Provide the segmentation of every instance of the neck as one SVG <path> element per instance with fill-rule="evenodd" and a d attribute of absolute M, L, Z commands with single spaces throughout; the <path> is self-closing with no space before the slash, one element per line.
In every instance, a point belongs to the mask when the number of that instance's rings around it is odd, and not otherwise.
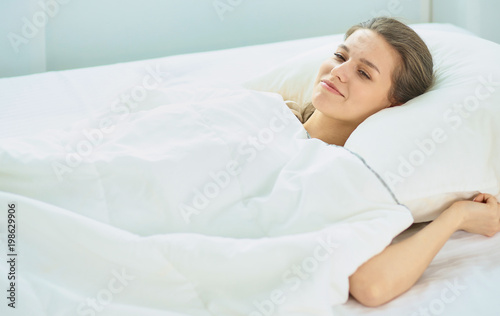
<path fill-rule="evenodd" d="M 353 132 L 357 125 L 348 124 L 345 122 L 340 121 L 324 116 L 320 111 L 315 111 L 307 121 L 303 125 L 306 130 L 312 138 L 316 138 L 321 140 L 329 144 L 343 146 L 352 132 Z"/>

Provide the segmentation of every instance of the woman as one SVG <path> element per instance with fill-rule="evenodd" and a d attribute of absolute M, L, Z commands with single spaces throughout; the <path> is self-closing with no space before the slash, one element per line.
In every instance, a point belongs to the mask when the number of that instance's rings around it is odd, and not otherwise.
<path fill-rule="evenodd" d="M 303 125 L 310 137 L 321 139 L 327 143 L 343 146 L 349 136 L 359 124 L 371 115 L 385 108 L 399 105 L 425 92 L 433 82 L 433 66 L 431 54 L 425 44 L 413 30 L 397 20 L 389 18 L 377 18 L 353 27 L 347 31 L 344 43 L 340 45 L 332 58 L 325 61 L 321 66 L 314 87 L 312 101 L 314 111 Z M 362 265 L 350 278 L 350 294 L 365 306 L 376 306 L 386 303 L 409 289 L 418 279 L 451 235 L 458 230 L 490 236 L 500 231 L 500 205 L 494 197 L 488 194 L 479 194 L 471 201 L 456 202 L 442 213 L 439 217 L 413 236 L 396 244 L 389 245 L 385 250 Z"/>
<path fill-rule="evenodd" d="M 433 66 L 432 57 L 426 45 L 422 40 L 411 28 L 396 20 L 389 18 L 377 18 L 361 24 L 354 26 L 347 31 L 344 43 L 339 46 L 333 56 L 321 65 L 313 90 L 312 102 L 304 112 L 310 112 L 311 107 L 316 109 L 303 125 L 312 137 L 321 139 L 328 143 L 343 146 L 348 137 L 361 122 L 371 115 L 385 108 L 402 104 L 426 91 L 433 82 Z"/>

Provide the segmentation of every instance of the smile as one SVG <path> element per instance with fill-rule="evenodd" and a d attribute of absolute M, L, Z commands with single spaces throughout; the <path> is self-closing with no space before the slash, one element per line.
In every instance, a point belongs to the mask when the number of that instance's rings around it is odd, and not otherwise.
<path fill-rule="evenodd" d="M 345 96 L 337 89 L 333 83 L 327 80 L 321 80 L 320 85 L 330 92 L 334 94 L 339 95 L 343 97 Z"/>

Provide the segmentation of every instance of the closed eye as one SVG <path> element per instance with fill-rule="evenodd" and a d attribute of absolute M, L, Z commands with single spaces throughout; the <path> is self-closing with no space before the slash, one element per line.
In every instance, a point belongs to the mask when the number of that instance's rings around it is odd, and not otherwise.
<path fill-rule="evenodd" d="M 362 70 L 358 70 L 358 73 L 362 76 L 368 79 L 371 79 L 369 75 L 364 71 Z"/>
<path fill-rule="evenodd" d="M 344 62 L 346 61 L 345 57 L 341 54 L 339 53 L 335 53 L 334 56 L 339 60 L 340 60 Z"/>

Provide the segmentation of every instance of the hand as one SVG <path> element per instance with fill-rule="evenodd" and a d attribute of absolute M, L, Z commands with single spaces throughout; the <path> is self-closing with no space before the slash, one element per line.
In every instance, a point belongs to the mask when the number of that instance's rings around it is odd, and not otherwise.
<path fill-rule="evenodd" d="M 495 197 L 489 194 L 481 193 L 474 198 L 473 201 L 462 201 L 456 202 L 451 206 L 449 210 L 460 214 L 460 222 L 458 228 L 459 230 L 463 230 L 472 233 L 479 234 L 490 237 L 500 231 L 500 205 Z"/>

